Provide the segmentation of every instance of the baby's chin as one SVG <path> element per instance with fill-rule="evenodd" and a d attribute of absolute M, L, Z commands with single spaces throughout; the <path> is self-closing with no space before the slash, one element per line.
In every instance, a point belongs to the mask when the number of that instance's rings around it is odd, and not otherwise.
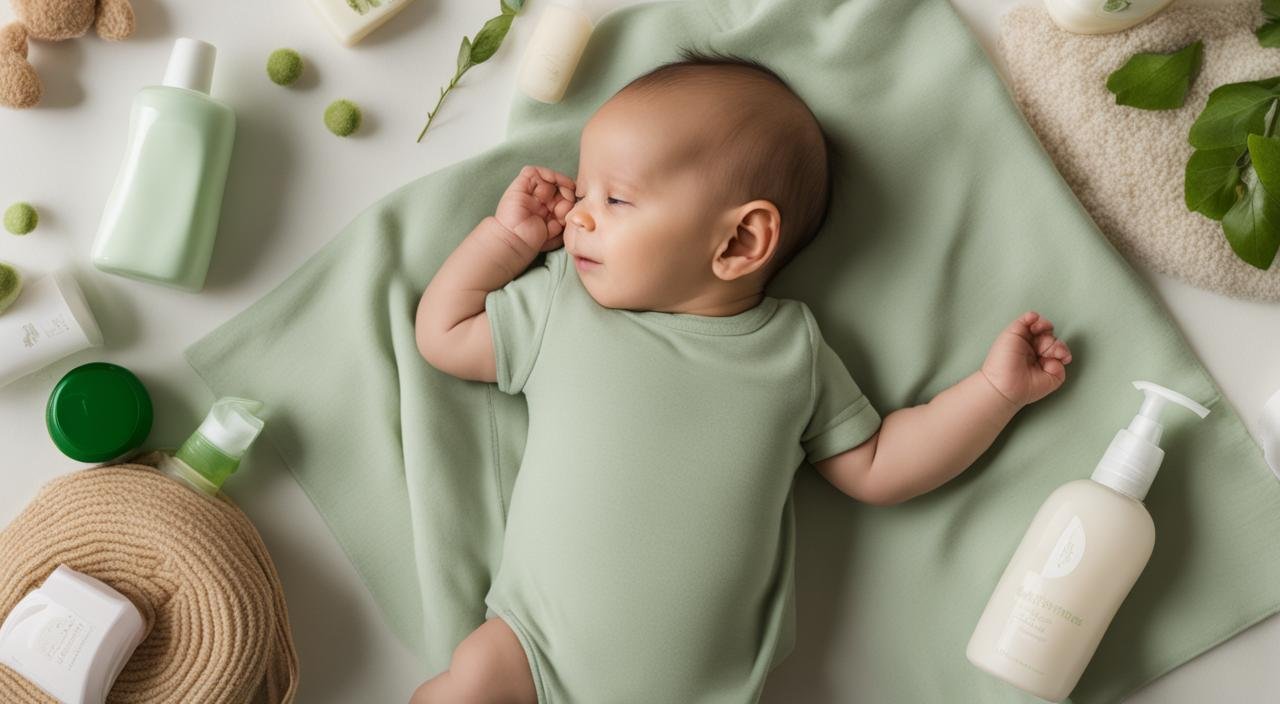
<path fill-rule="evenodd" d="M 643 300 L 639 296 L 629 295 L 624 292 L 613 291 L 610 287 L 595 280 L 589 280 L 589 277 L 583 277 L 582 282 L 584 287 L 593 300 L 603 307 L 613 309 L 640 310 L 649 310 L 651 307 L 647 301 Z"/>

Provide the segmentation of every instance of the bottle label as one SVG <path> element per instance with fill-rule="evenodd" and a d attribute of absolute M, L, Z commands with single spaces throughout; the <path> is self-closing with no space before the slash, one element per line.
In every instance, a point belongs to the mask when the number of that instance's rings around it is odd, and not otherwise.
<path fill-rule="evenodd" d="M 57 604 L 50 603 L 47 607 L 49 615 L 43 625 L 34 635 L 32 644 L 33 650 L 45 658 L 49 664 L 68 672 L 73 670 L 86 642 L 93 630 L 92 626 L 70 610 Z"/>
<path fill-rule="evenodd" d="M 1041 572 L 1042 576 L 1047 579 L 1059 578 L 1071 574 L 1079 564 L 1083 556 L 1086 544 L 1084 529 L 1078 516 L 1072 516 L 1071 520 L 1059 537 L 1054 547 L 1051 551 Z"/>
<path fill-rule="evenodd" d="M 997 643 L 997 650 L 1001 655 L 1035 673 L 1043 675 L 1051 671 L 1056 656 L 1051 644 L 1070 637 L 1070 632 L 1084 626 L 1084 617 L 1056 597 L 1053 581 L 1072 574 L 1083 558 L 1086 542 L 1084 527 L 1078 516 L 1072 516 L 1067 526 L 1063 529 L 1040 572 L 1027 570 L 1014 595 L 1011 612 Z"/>

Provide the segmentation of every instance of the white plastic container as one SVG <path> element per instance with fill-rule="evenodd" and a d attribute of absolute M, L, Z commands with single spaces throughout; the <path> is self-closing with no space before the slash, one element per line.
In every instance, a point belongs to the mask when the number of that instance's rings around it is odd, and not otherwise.
<path fill-rule="evenodd" d="M 1067 31 L 1080 34 L 1103 34 L 1121 31 L 1139 24 L 1166 8 L 1173 0 L 1044 0 L 1049 15 L 1058 26 Z"/>
<path fill-rule="evenodd" d="M 71 354 L 92 347 L 100 346 L 103 341 L 99 328 L 78 286 L 69 272 L 64 271 L 51 274 L 25 286 L 23 293 L 0 318 L 0 388 Z"/>
<path fill-rule="evenodd" d="M 116 678 L 145 635 L 145 622 L 136 607 L 123 595 L 99 580 L 59 564 L 39 587 L 20 600 L 0 626 L 0 662 L 64 704 L 102 704 Z"/>
<path fill-rule="evenodd" d="M 1139 381 L 1133 384 L 1147 395 L 1142 407 L 1127 428 L 1119 430 L 1090 478 L 1073 481 L 1056 489 L 1039 509 L 997 585 L 968 644 L 966 654 L 973 665 L 1039 698 L 1056 703 L 1067 697 L 1078 682 L 1113 617 L 1151 557 L 1155 535 L 1154 523 L 1142 502 L 1162 461 L 1160 411 L 1166 402 L 1182 405 L 1203 418 L 1210 410 L 1182 395 L 1152 383 Z"/>
<path fill-rule="evenodd" d="M 313 7 L 334 36 L 345 46 L 354 45 L 409 4 L 413 0 L 310 0 Z"/>
<path fill-rule="evenodd" d="M 517 88 L 528 97 L 546 103 L 556 103 L 561 100 L 572 77 L 593 30 L 592 21 L 585 12 L 581 0 L 560 0 L 546 6 L 535 27 L 524 54 L 517 79 Z"/>

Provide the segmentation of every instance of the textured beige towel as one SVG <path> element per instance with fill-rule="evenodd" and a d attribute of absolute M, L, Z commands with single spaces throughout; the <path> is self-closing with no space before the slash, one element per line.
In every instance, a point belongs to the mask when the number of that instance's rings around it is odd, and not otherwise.
<path fill-rule="evenodd" d="M 1075 35 L 1054 26 L 1041 2 L 1016 6 L 1001 18 L 998 45 L 1007 67 L 1011 92 L 1051 158 L 1094 221 L 1123 255 L 1199 287 L 1242 298 L 1280 301 L 1280 264 L 1263 271 L 1246 264 L 1231 251 L 1219 223 L 1186 209 L 1183 196 L 1184 170 L 1192 149 L 1186 140 L 1189 128 L 1204 106 L 1210 90 L 1226 83 L 1280 76 L 1280 49 L 1260 47 L 1252 31 L 1263 22 L 1259 0 L 1210 6 L 1175 5 L 1142 25 L 1110 35 Z M 1170 52 L 1200 39 L 1204 42 L 1203 64 L 1182 109 L 1151 111 L 1115 105 L 1114 95 L 1104 88 L 1107 76 L 1137 52 Z"/>
<path fill-rule="evenodd" d="M 212 500 L 141 463 L 76 471 L 47 483 L 23 512 L 0 533 L 0 618 L 5 617 L 20 599 L 40 584 L 59 563 L 104 581 L 136 604 L 148 627 L 147 634 L 123 669 L 106 699 L 109 704 L 275 704 L 293 701 L 299 669 L 279 578 L 259 534 L 242 512 L 222 496 Z M 0 664 L 0 704 L 45 704 L 55 700 Z M 149 464 L 157 458 L 152 455 L 136 461 Z"/>

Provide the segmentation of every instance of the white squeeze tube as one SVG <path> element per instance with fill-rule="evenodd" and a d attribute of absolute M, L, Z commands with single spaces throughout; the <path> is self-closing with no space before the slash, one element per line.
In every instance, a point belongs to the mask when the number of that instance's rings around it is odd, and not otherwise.
<path fill-rule="evenodd" d="M 1203 419 L 1210 410 L 1186 396 L 1150 382 L 1136 380 L 1133 385 L 1146 395 L 1141 407 L 1127 427 L 1119 430 L 1089 479 L 1073 480 L 1054 491 L 1037 512 L 995 588 L 967 646 L 966 655 L 975 666 L 1035 696 L 1055 703 L 1067 697 L 1079 680 L 1118 609 L 1149 560 L 1154 545 L 1155 529 L 1150 515 L 1142 503 L 1165 455 L 1159 444 L 1163 431 L 1160 414 L 1168 404 L 1183 406 Z"/>

